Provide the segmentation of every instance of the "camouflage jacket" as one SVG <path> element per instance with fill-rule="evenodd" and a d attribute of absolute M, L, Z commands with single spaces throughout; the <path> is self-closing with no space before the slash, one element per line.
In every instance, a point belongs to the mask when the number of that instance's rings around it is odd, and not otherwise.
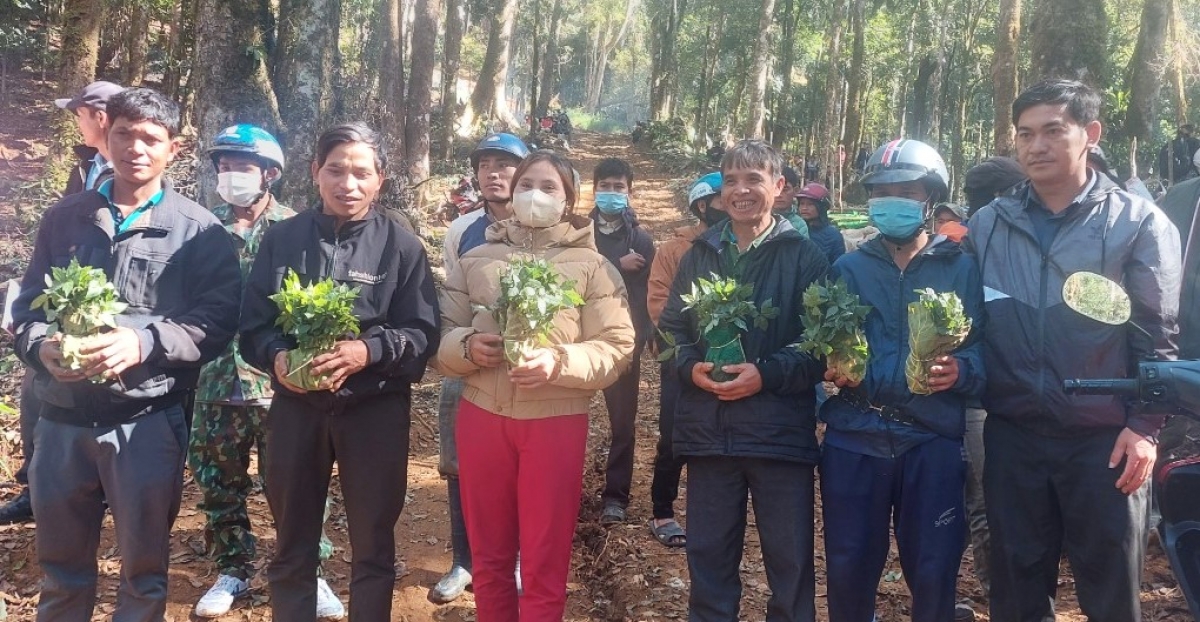
<path fill-rule="evenodd" d="M 202 368 L 197 389 L 197 401 L 215 403 L 239 403 L 269 400 L 272 395 L 270 378 L 245 362 L 239 350 L 238 340 L 234 339 L 222 354 Z M 295 215 L 294 211 L 279 203 L 271 196 L 270 204 L 249 230 L 235 231 L 234 224 L 236 217 L 233 207 L 228 204 L 221 204 L 213 208 L 212 212 L 223 224 L 231 236 L 238 254 L 243 280 L 247 280 L 256 254 L 265 232 L 271 225 Z"/>

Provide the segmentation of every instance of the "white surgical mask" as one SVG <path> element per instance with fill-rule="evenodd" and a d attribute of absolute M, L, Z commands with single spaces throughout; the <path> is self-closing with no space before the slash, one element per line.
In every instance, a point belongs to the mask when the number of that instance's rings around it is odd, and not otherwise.
<path fill-rule="evenodd" d="M 561 221 L 565 208 L 565 200 L 558 199 L 538 189 L 533 189 L 513 195 L 512 203 L 513 213 L 515 219 L 521 224 L 531 228 L 546 228 L 554 225 Z"/>
<path fill-rule="evenodd" d="M 264 195 L 262 174 L 243 172 L 220 172 L 218 176 L 217 191 L 220 197 L 228 203 L 240 207 L 248 207 L 253 205 Z"/>

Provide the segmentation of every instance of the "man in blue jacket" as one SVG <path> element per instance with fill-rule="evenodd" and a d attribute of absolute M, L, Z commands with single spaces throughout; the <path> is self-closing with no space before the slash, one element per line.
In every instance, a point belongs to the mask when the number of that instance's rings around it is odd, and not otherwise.
<path fill-rule="evenodd" d="M 737 622 L 741 589 L 739 566 L 742 554 L 748 496 L 752 498 L 771 597 L 767 605 L 766 622 L 803 622 L 815 620 L 813 541 L 814 497 L 813 469 L 818 459 L 814 387 L 823 374 L 822 362 L 794 348 L 802 340 L 802 293 L 811 283 L 825 279 L 829 267 L 819 247 L 795 231 L 787 220 L 771 212 L 774 201 L 783 188 L 782 162 L 777 152 L 763 141 L 746 140 L 727 152 L 722 161 L 722 204 L 730 217 L 700 235 L 681 261 L 659 328 L 678 345 L 674 368 L 682 385 L 675 417 L 673 450 L 686 458 L 689 470 L 687 509 L 689 521 L 687 548 L 691 587 L 689 605 L 691 622 Z M 706 349 L 695 312 L 681 300 L 699 278 L 711 279 L 713 275 L 753 286 L 752 299 L 759 309 L 769 304 L 780 309 L 764 330 L 752 327 L 741 336 L 747 362 L 722 367 L 734 379 L 719 383 L 710 377 L 714 364 L 704 362 Z"/>
<path fill-rule="evenodd" d="M 1046 80 L 1027 89 L 1012 103 L 1018 159 L 1029 179 L 972 216 L 966 245 L 980 266 L 989 320 L 985 335 L 989 379 L 983 403 L 986 409 L 984 487 L 992 545 L 990 617 L 997 622 L 1026 622 L 1052 618 L 1060 557 L 1064 550 L 1073 568 L 1081 610 L 1093 622 L 1134 622 L 1140 620 L 1140 585 L 1149 499 L 1148 477 L 1155 461 L 1157 436 L 1165 417 L 1113 396 L 1075 396 L 1062 391 L 1064 378 L 1124 377 L 1144 358 L 1174 358 L 1180 283 L 1180 248 L 1178 232 L 1156 205 L 1125 191 L 1087 165 L 1088 154 L 1101 138 L 1098 92 L 1076 81 Z M 1065 278 L 1078 271 L 1098 272 L 1124 285 L 1132 300 L 1132 320 L 1127 326 L 1108 326 L 1081 316 L 1063 304 L 1061 293 Z"/>
<path fill-rule="evenodd" d="M 822 406 L 821 417 L 827 424 L 820 470 L 825 532 L 829 614 L 832 622 L 872 622 L 877 585 L 888 555 L 890 531 L 894 528 L 900 560 L 912 598 L 912 619 L 924 622 L 953 622 L 955 614 L 955 587 L 966 531 L 964 496 L 966 469 L 963 451 L 966 400 L 982 393 L 985 380 L 979 339 L 983 302 L 978 269 L 953 240 L 927 234 L 925 224 L 936 202 L 947 196 L 948 173 L 941 156 L 930 146 L 918 141 L 901 139 L 882 145 L 868 161 L 862 182 L 870 194 L 869 215 L 881 234 L 835 262 L 831 272 L 872 308 L 863 326 L 870 351 L 865 378 L 860 384 L 828 372 L 842 390 Z M 924 288 L 957 295 L 973 325 L 965 343 L 952 354 L 935 359 L 929 369 L 929 395 L 915 395 L 909 388 L 904 365 L 910 352 L 908 307 Z"/>

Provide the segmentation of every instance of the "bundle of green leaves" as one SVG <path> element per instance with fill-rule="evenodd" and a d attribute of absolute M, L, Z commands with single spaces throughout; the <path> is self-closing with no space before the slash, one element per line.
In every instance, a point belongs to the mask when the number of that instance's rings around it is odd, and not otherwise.
<path fill-rule="evenodd" d="M 310 390 L 319 390 L 325 377 L 311 373 L 311 362 L 313 358 L 332 349 L 338 341 L 356 337 L 359 331 L 358 319 L 353 314 L 354 304 L 359 294 L 359 288 L 339 284 L 329 277 L 303 286 L 297 273 L 290 269 L 284 278 L 279 292 L 268 297 L 277 304 L 279 314 L 275 324 L 296 340 L 297 348 L 288 352 L 288 381 L 293 385 Z"/>
<path fill-rule="evenodd" d="M 836 374 L 854 383 L 861 383 L 865 377 L 867 361 L 869 356 L 868 345 L 863 329 L 863 324 L 872 307 L 862 304 L 858 295 L 850 292 L 845 282 L 840 279 L 832 283 L 812 283 L 803 294 L 804 314 L 802 318 L 805 329 L 802 342 L 796 347 L 802 351 L 826 357 L 827 368 Z"/>
<path fill-rule="evenodd" d="M 515 257 L 500 272 L 500 296 L 490 309 L 500 326 L 504 342 L 506 360 L 511 364 L 516 365 L 535 348 L 547 345 L 554 326 L 554 318 L 561 311 L 583 306 L 585 300 L 575 289 L 576 285 L 573 280 L 564 280 L 545 259 Z"/>
<path fill-rule="evenodd" d="M 950 354 L 964 342 L 970 331 L 972 323 L 965 311 L 961 300 L 955 292 L 938 293 L 931 288 L 916 291 L 920 299 L 908 305 L 910 350 L 905 369 L 909 389 L 915 394 L 927 395 L 933 393 L 929 386 L 929 368 L 936 358 Z"/>
<path fill-rule="evenodd" d="M 43 310 L 49 325 L 48 333 L 61 333 L 61 346 L 64 366 L 75 371 L 82 369 L 81 349 L 87 345 L 89 339 L 117 326 L 115 318 L 129 306 L 120 301 L 116 288 L 108 279 L 103 269 L 81 265 L 74 257 L 66 268 L 52 268 L 50 274 L 45 277 L 46 288 L 31 304 L 31 308 Z"/>
<path fill-rule="evenodd" d="M 726 365 L 744 363 L 746 360 L 740 337 L 753 326 L 764 330 L 770 320 L 778 316 L 779 309 L 773 306 L 768 298 L 759 308 L 752 299 L 753 285 L 739 283 L 733 278 L 722 278 L 714 272 L 711 279 L 699 278 L 692 284 L 690 293 L 682 296 L 685 311 L 690 310 L 696 314 L 701 338 L 706 342 L 706 361 L 715 364 L 710 377 L 719 382 L 731 381 L 734 376 L 725 372 L 721 368 Z"/>

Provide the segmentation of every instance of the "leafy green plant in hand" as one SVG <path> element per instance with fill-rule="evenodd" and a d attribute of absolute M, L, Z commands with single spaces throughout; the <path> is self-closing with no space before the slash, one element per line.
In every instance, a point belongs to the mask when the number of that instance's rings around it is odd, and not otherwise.
<path fill-rule="evenodd" d="M 279 292 L 268 297 L 278 306 L 279 314 L 275 324 L 296 340 L 297 347 L 287 353 L 288 380 L 291 384 L 309 390 L 318 390 L 325 378 L 311 373 L 311 362 L 313 358 L 332 349 L 338 341 L 356 337 L 359 331 L 358 319 L 353 314 L 354 304 L 359 294 L 359 288 L 336 283 L 333 279 L 323 279 L 304 286 L 296 272 L 290 270 L 283 280 Z"/>
<path fill-rule="evenodd" d="M 116 319 L 129 305 L 120 301 L 116 288 L 108 279 L 103 269 L 81 265 L 76 258 L 65 268 L 52 268 L 50 274 L 45 277 L 46 288 L 31 304 L 31 308 L 43 310 L 49 325 L 48 334 L 62 334 L 61 345 L 64 367 L 76 371 L 82 370 L 81 349 L 87 345 L 89 339 L 117 326 Z"/>
<path fill-rule="evenodd" d="M 490 309 L 500 326 L 504 342 L 506 360 L 515 366 L 533 349 L 549 344 L 549 337 L 554 327 L 554 318 L 560 311 L 584 306 L 584 299 L 575 289 L 576 285 L 573 280 L 564 280 L 545 259 L 515 258 L 500 271 L 500 296 Z"/>
<path fill-rule="evenodd" d="M 862 304 L 858 295 L 851 292 L 845 282 L 840 279 L 832 283 L 812 283 L 803 294 L 804 314 L 802 318 L 805 329 L 802 342 L 796 346 L 802 351 L 825 357 L 828 369 L 853 383 L 861 383 L 865 377 L 867 361 L 869 356 L 868 345 L 862 325 L 872 308 Z"/>
<path fill-rule="evenodd" d="M 701 339 L 706 342 L 706 361 L 715 364 L 710 376 L 719 383 L 730 380 L 734 377 L 722 370 L 722 366 L 746 362 L 740 337 L 752 327 L 765 329 L 769 321 L 779 315 L 779 309 L 771 305 L 771 300 L 764 301 L 760 309 L 752 299 L 753 285 L 739 283 L 733 278 L 722 278 L 714 272 L 711 279 L 699 278 L 692 284 L 691 291 L 681 297 L 685 304 L 684 311 L 691 310 L 696 315 Z M 675 354 L 675 344 L 668 339 L 669 348 L 660 355 L 660 360 L 667 360 Z"/>
<path fill-rule="evenodd" d="M 930 287 L 922 290 L 916 290 L 920 299 L 908 305 L 910 350 L 905 369 L 909 389 L 915 394 L 929 395 L 932 391 L 929 386 L 929 367 L 936 358 L 949 354 L 964 342 L 970 331 L 972 324 L 963 307 L 961 300 L 955 292 L 938 293 Z"/>

